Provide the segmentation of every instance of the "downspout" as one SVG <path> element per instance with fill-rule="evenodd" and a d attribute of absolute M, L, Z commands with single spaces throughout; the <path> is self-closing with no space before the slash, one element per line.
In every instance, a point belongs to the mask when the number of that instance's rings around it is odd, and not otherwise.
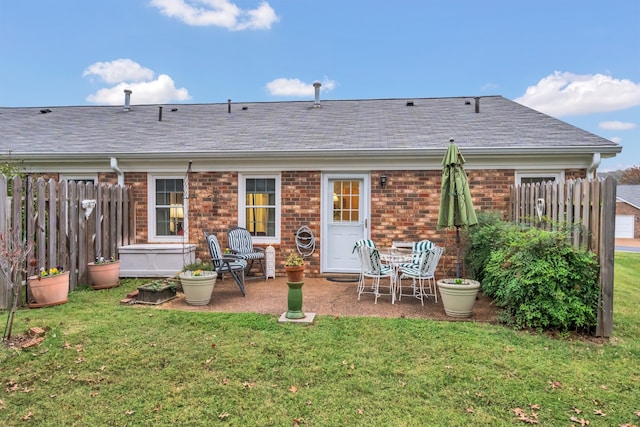
<path fill-rule="evenodd" d="M 118 162 L 117 158 L 113 157 L 111 157 L 110 162 L 110 167 L 117 173 L 118 179 L 118 185 L 123 186 L 124 184 L 124 174 L 120 168 L 118 166 Z"/>
<path fill-rule="evenodd" d="M 597 153 L 593 153 L 592 161 L 591 165 L 587 168 L 587 178 L 590 182 L 591 181 L 597 177 L 597 169 L 601 162 L 601 157 L 600 153 L 596 152 Z"/>

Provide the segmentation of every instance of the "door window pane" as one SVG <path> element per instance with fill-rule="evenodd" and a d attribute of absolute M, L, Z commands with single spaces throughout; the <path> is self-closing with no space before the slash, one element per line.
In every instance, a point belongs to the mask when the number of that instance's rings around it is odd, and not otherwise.
<path fill-rule="evenodd" d="M 358 222 L 360 218 L 359 205 L 360 207 L 360 181 L 342 180 L 337 180 L 333 182 L 333 215 L 332 215 L 334 222 Z"/>

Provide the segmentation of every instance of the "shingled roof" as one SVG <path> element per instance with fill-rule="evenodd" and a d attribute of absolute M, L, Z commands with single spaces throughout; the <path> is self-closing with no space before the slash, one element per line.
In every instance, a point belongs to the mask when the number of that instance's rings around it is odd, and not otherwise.
<path fill-rule="evenodd" d="M 0 108 L 0 149 L 3 156 L 9 151 L 17 158 L 47 156 L 70 159 L 75 156 L 100 155 L 124 156 L 129 155 L 150 155 L 171 157 L 179 153 L 204 154 L 232 152 L 259 155 L 282 152 L 324 153 L 339 151 L 374 151 L 378 153 L 437 149 L 440 156 L 452 136 L 467 155 L 475 153 L 504 155 L 510 152 L 553 153 L 599 153 L 604 157 L 613 157 L 622 148 L 615 143 L 499 96 L 487 96 L 477 100 L 472 97 L 350 100 L 325 100 L 315 107 L 313 101 L 156 105 L 132 105 L 128 112 L 121 106 L 91 106 Z"/>
<path fill-rule="evenodd" d="M 640 210 L 640 185 L 617 185 L 617 199 L 627 203 Z"/>

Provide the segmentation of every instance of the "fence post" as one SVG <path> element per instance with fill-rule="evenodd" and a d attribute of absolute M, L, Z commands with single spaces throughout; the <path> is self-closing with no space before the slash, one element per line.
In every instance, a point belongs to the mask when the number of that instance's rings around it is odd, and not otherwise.
<path fill-rule="evenodd" d="M 607 176 L 602 185 L 602 209 L 600 225 L 600 278 L 599 282 L 600 290 L 600 297 L 598 305 L 598 312 L 596 332 L 596 336 L 607 337 L 611 337 L 613 324 L 613 297 L 614 275 L 615 233 L 615 220 L 617 180 L 611 176 Z"/>

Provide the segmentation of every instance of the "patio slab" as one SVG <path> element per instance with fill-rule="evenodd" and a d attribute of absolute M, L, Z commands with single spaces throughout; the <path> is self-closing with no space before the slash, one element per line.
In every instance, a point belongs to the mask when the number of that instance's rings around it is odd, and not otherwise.
<path fill-rule="evenodd" d="M 417 298 L 406 297 L 392 305 L 389 296 L 378 297 L 378 303 L 374 304 L 374 296 L 369 294 L 362 295 L 361 300 L 357 299 L 356 282 L 332 281 L 325 277 L 315 277 L 305 278 L 303 288 L 303 312 L 322 316 L 416 318 L 457 321 L 495 322 L 498 310 L 489 299 L 480 293 L 476 301 L 473 314 L 470 318 L 458 319 L 446 316 L 440 298 L 436 304 L 432 298 L 426 299 L 423 307 Z M 191 306 L 186 303 L 183 294 L 179 292 L 177 298 L 153 308 L 198 311 L 231 312 L 239 313 L 248 312 L 273 315 L 279 317 L 287 310 L 287 298 L 288 290 L 285 277 L 263 280 L 247 280 L 245 284 L 246 297 L 243 297 L 235 283 L 229 276 L 217 281 L 209 304 L 202 306 Z"/>

